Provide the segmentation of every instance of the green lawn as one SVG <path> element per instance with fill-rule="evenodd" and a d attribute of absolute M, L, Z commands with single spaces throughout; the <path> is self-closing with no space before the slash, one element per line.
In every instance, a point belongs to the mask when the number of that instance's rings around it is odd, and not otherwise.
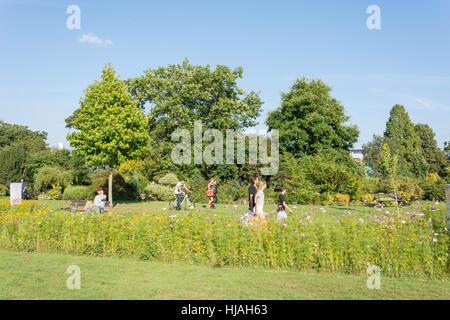
<path fill-rule="evenodd" d="M 450 285 L 449 281 L 381 278 L 381 290 L 368 290 L 366 284 L 367 278 L 337 274 L 302 273 L 260 269 L 211 268 L 211 267 L 138 261 L 133 259 L 82 257 L 54 254 L 23 253 L 0 251 L 0 299 L 186 299 L 190 300 L 195 299 L 450 299 Z M 81 290 L 70 290 L 66 288 L 66 280 L 69 274 L 65 274 L 68 265 L 78 265 L 81 270 Z"/>

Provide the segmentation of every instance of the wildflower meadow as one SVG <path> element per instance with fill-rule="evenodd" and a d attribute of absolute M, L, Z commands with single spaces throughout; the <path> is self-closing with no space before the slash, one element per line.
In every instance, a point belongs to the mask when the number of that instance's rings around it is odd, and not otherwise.
<path fill-rule="evenodd" d="M 261 267 L 288 270 L 332 272 L 360 275 L 365 274 L 369 265 L 379 266 L 384 276 L 399 277 L 427 277 L 444 279 L 449 277 L 449 237 L 445 219 L 445 204 L 419 202 L 401 209 L 391 208 L 356 207 L 352 208 L 338 207 L 296 206 L 288 222 L 276 223 L 274 215 L 269 214 L 267 223 L 263 225 L 251 221 L 246 225 L 240 223 L 241 208 L 237 206 L 225 206 L 219 211 L 200 209 L 188 212 L 170 211 L 162 208 L 151 213 L 113 211 L 100 215 L 56 209 L 45 203 L 34 201 L 26 201 L 14 207 L 4 200 L 0 205 L 0 248 L 14 251 L 60 253 L 75 255 L 132 257 L 143 260 L 235 267 Z"/>

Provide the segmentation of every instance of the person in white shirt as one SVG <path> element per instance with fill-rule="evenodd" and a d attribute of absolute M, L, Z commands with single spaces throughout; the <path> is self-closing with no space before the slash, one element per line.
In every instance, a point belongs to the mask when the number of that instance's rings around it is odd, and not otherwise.
<path fill-rule="evenodd" d="M 103 212 L 105 206 L 105 202 L 107 198 L 106 195 L 104 195 L 102 188 L 98 188 L 98 195 L 94 198 L 93 205 L 94 209 L 98 212 L 96 213 L 99 214 Z"/>
<path fill-rule="evenodd" d="M 176 210 L 181 210 L 181 203 L 186 192 L 182 191 L 183 186 L 189 193 L 190 191 L 185 184 L 185 180 L 183 177 L 176 185 L 175 190 L 175 194 L 177 198 L 177 205 Z"/>
<path fill-rule="evenodd" d="M 255 213 L 256 217 L 260 219 L 261 223 L 262 222 L 266 221 L 264 212 L 263 208 L 264 206 L 264 189 L 265 189 L 267 185 L 265 181 L 260 181 L 258 188 L 258 190 L 255 196 L 256 201 L 255 208 L 256 208 Z"/>

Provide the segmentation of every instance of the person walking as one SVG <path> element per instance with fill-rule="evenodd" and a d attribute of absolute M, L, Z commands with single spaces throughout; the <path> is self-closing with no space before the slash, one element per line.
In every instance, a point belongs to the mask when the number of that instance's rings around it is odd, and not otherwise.
<path fill-rule="evenodd" d="M 281 192 L 278 199 L 278 205 L 277 222 L 279 222 L 283 219 L 286 223 L 288 219 L 286 212 L 286 208 L 290 213 L 294 212 L 286 205 L 285 195 L 287 191 L 287 188 L 284 186 L 281 187 Z"/>
<path fill-rule="evenodd" d="M 257 192 L 258 182 L 259 184 L 259 178 L 255 175 L 254 174 L 251 178 L 251 184 L 248 189 L 249 197 L 249 211 L 248 216 L 251 217 L 255 216 L 255 206 L 256 202 L 255 196 Z"/>
<path fill-rule="evenodd" d="M 207 205 L 207 208 L 211 208 L 211 206 L 214 200 L 214 189 L 213 191 L 214 180 L 212 177 L 208 182 L 206 194 L 209 199 L 209 201 Z"/>
<path fill-rule="evenodd" d="M 258 190 L 255 196 L 255 215 L 261 222 L 265 222 L 266 221 L 264 211 L 264 190 L 267 186 L 266 182 L 265 181 L 261 181 L 258 186 Z"/>
<path fill-rule="evenodd" d="M 207 194 L 209 198 L 209 202 L 207 206 L 209 208 L 215 209 L 215 205 L 216 205 L 218 201 L 218 198 L 217 193 L 218 195 L 217 186 L 217 182 L 213 177 L 208 183 L 208 187 Z"/>

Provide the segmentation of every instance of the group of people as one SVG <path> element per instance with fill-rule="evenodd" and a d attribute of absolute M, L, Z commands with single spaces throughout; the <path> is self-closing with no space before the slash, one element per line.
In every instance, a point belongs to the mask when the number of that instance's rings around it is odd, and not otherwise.
<path fill-rule="evenodd" d="M 266 181 L 261 181 L 258 176 L 255 175 L 251 177 L 251 184 L 248 188 L 248 193 L 249 211 L 245 218 L 254 218 L 258 219 L 262 222 L 266 221 L 264 209 L 264 190 L 266 189 L 267 185 Z M 285 196 L 287 188 L 283 186 L 279 195 L 278 199 L 277 222 L 288 220 L 286 210 L 292 213 L 292 210 L 287 206 Z M 207 208 L 215 209 L 215 205 L 218 203 L 217 188 L 217 180 L 211 178 L 208 182 L 206 194 L 209 199 L 207 206 Z M 184 179 L 182 181 L 184 184 Z"/>
<path fill-rule="evenodd" d="M 264 190 L 266 189 L 267 185 L 266 181 L 260 181 L 258 176 L 255 175 L 251 177 L 251 184 L 248 189 L 249 198 L 249 211 L 247 215 L 244 220 L 247 220 L 247 218 L 255 218 L 262 222 L 266 221 L 264 210 Z M 277 222 L 280 222 L 282 220 L 287 221 L 288 219 L 286 212 L 286 210 L 292 213 L 292 210 L 287 206 L 285 196 L 287 189 L 285 186 L 281 187 L 281 192 L 278 198 L 277 218 Z"/>

